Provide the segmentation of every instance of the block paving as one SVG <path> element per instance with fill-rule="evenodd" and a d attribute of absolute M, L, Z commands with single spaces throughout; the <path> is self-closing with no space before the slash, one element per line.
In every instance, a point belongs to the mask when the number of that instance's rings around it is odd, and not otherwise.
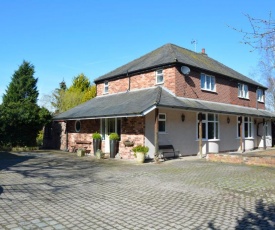
<path fill-rule="evenodd" d="M 139 165 L 132 161 L 112 159 L 96 160 L 91 157 L 77 157 L 73 153 L 57 152 L 7 153 L 0 151 L 0 229 L 22 230 L 27 229 L 42 229 L 46 230 L 65 229 L 162 229 L 275 229 L 275 168 L 210 162 L 192 157 L 167 161 L 160 164 L 148 163 Z"/>

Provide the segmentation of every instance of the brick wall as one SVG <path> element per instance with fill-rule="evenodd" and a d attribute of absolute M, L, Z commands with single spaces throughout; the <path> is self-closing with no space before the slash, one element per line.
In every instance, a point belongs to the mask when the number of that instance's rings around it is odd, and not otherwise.
<path fill-rule="evenodd" d="M 210 153 L 212 154 L 207 154 L 207 160 L 210 161 L 217 162 L 230 163 L 245 164 L 250 165 L 267 166 L 271 166 L 275 167 L 275 156 L 267 156 L 255 155 L 251 156 L 247 155 L 247 157 L 245 154 L 239 155 L 219 154 L 214 154 Z"/>
<path fill-rule="evenodd" d="M 256 86 L 249 85 L 249 99 L 238 98 L 238 81 L 225 77 L 217 75 L 213 75 L 216 81 L 216 92 L 212 92 L 201 89 L 200 82 L 200 76 L 201 72 L 193 70 L 191 71 L 189 76 L 183 76 L 180 71 L 180 67 L 170 67 L 163 69 L 164 77 L 164 83 L 160 85 L 165 87 L 178 96 L 183 97 L 191 98 L 230 104 L 243 106 L 256 108 L 258 106 L 259 109 L 265 109 L 265 104 L 260 102 L 259 102 L 257 106 L 256 99 Z M 120 92 L 124 92 L 128 89 L 130 80 L 130 90 L 134 90 L 138 89 L 151 87 L 156 86 L 155 71 L 144 73 L 132 76 L 130 78 L 126 77 L 124 79 L 120 79 L 109 81 L 109 94 L 112 94 Z M 103 83 L 97 85 L 97 96 L 103 95 Z"/>
<path fill-rule="evenodd" d="M 137 117 L 133 118 L 129 118 L 123 119 L 122 124 L 121 134 L 121 140 L 119 144 L 119 151 L 123 159 L 130 159 L 134 158 L 133 152 L 131 151 L 132 147 L 125 147 L 124 142 L 126 140 L 128 140 L 133 141 L 135 146 L 140 144 L 143 145 L 145 144 L 145 117 Z"/>

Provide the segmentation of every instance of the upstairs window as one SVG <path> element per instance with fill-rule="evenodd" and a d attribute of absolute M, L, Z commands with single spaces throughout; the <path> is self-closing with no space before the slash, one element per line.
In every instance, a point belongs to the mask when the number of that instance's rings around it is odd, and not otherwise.
<path fill-rule="evenodd" d="M 249 99 L 248 86 L 245 84 L 239 83 L 238 86 L 238 97 L 243 98 Z"/>
<path fill-rule="evenodd" d="M 215 81 L 215 77 L 213 76 L 208 75 L 204 74 L 201 74 L 201 89 L 210 91 L 214 91 L 216 90 Z"/>
<path fill-rule="evenodd" d="M 108 81 L 105 81 L 104 84 L 104 91 L 103 89 L 105 95 L 106 94 L 108 93 L 109 85 Z"/>
<path fill-rule="evenodd" d="M 158 118 L 159 126 L 159 132 L 164 133 L 166 132 L 166 114 L 160 113 Z"/>
<path fill-rule="evenodd" d="M 156 84 L 161 84 L 165 81 L 164 80 L 163 70 L 157 70 L 156 73 Z"/>
<path fill-rule="evenodd" d="M 263 90 L 261 89 L 257 89 L 257 100 L 260 102 L 264 102 L 263 94 Z"/>

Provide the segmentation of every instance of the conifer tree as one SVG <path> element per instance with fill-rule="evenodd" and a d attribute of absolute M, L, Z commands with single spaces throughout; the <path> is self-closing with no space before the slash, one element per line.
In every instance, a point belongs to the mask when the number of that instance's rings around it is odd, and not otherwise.
<path fill-rule="evenodd" d="M 45 108 L 41 108 L 37 105 L 37 101 L 39 93 L 36 86 L 38 79 L 34 77 L 34 66 L 28 62 L 24 61 L 18 70 L 14 72 L 12 79 L 3 97 L 3 102 L 0 108 L 0 131 L 1 129 L 0 137 L 1 145 L 22 146 L 36 146 L 36 137 L 43 126 L 46 123 L 51 120 L 51 114 Z"/>

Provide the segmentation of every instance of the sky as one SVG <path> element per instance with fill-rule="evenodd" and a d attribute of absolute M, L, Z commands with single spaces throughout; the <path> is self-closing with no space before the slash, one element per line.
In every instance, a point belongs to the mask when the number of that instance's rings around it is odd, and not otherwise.
<path fill-rule="evenodd" d="M 0 103 L 14 73 L 24 60 L 29 62 L 35 66 L 35 77 L 39 79 L 37 85 L 39 92 L 39 104 L 44 106 L 46 95 L 50 95 L 63 79 L 67 86 L 71 85 L 73 77 L 83 73 L 93 82 L 95 78 L 107 73 L 165 44 L 170 43 L 195 51 L 195 45 L 190 42 L 197 40 L 196 52 L 200 52 L 204 47 L 208 56 L 251 78 L 255 79 L 261 83 L 261 79 L 257 73 L 257 67 L 260 57 L 257 51 L 251 52 L 251 48 L 241 43 L 242 39 L 242 34 L 235 31 L 230 27 L 250 31 L 252 30 L 245 14 L 258 18 L 266 19 L 275 7 L 275 0 L 233 0 L 229 1 L 213 0 L 168 0 L 41 0 L 0 0 Z"/>

